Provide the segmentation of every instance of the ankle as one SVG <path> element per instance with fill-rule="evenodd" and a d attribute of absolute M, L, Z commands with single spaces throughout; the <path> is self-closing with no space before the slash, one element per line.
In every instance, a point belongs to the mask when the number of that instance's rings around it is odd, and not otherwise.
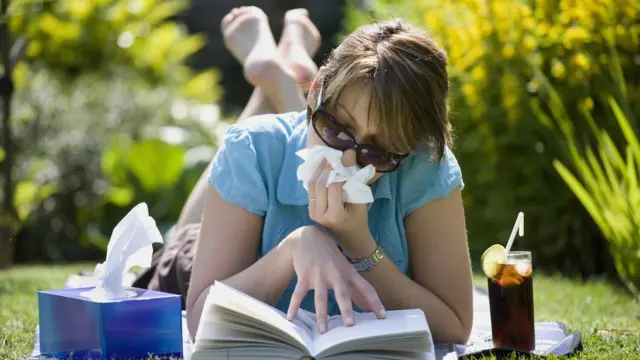
<path fill-rule="evenodd" d="M 295 74 L 289 69 L 283 68 L 281 67 L 273 82 L 267 86 L 263 87 L 264 93 L 275 108 L 277 112 L 282 113 L 303 110 L 305 102 L 301 87 L 297 84 Z"/>

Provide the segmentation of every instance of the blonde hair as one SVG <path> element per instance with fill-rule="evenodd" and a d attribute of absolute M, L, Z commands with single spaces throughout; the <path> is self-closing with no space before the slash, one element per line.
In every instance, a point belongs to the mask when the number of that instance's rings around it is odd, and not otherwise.
<path fill-rule="evenodd" d="M 444 155 L 445 147 L 451 144 L 451 126 L 449 122 L 447 101 L 449 88 L 446 53 L 429 35 L 401 19 L 394 20 L 363 26 L 345 38 L 339 46 L 333 50 L 323 67 L 321 82 L 324 86 L 323 103 L 328 106 L 335 105 L 344 89 L 349 85 L 362 84 L 370 92 L 369 118 L 378 130 L 378 136 L 392 141 L 390 151 L 400 153 L 408 153 L 424 146 L 430 151 L 432 159 L 440 161 Z"/>

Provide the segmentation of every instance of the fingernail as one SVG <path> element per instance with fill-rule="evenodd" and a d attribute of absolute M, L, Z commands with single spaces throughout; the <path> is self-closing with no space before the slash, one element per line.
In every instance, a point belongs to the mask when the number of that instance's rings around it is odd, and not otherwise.
<path fill-rule="evenodd" d="M 348 316 L 347 318 L 346 316 L 345 325 L 348 326 L 352 326 L 354 324 L 354 320 L 352 316 Z"/>
<path fill-rule="evenodd" d="M 291 312 L 287 312 L 286 317 L 288 321 L 292 321 L 292 314 Z"/>
<path fill-rule="evenodd" d="M 381 317 L 384 317 L 382 318 L 386 317 L 386 311 L 383 307 L 381 308 L 380 309 L 380 313 Z"/>
<path fill-rule="evenodd" d="M 321 333 L 325 333 L 327 331 L 327 327 L 326 324 L 319 324 L 320 332 Z"/>

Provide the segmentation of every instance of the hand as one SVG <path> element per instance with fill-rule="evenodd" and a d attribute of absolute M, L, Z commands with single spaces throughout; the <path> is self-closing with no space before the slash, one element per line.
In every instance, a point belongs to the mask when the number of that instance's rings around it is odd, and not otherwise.
<path fill-rule="evenodd" d="M 309 202 L 308 210 L 310 218 L 340 237 L 344 235 L 361 234 L 369 231 L 368 226 L 368 208 L 367 204 L 352 204 L 343 202 L 342 191 L 343 182 L 333 183 L 327 187 L 328 178 L 331 171 L 333 170 L 330 164 L 325 159 L 318 167 L 308 184 Z"/>
<path fill-rule="evenodd" d="M 328 288 L 333 289 L 345 326 L 352 326 L 354 322 L 354 313 L 352 305 L 352 299 L 362 310 L 374 312 L 378 318 L 384 318 L 385 311 L 374 287 L 356 271 L 354 267 L 348 262 L 328 236 L 321 230 L 314 226 L 305 226 L 293 232 L 287 238 L 294 269 L 297 276 L 297 284 L 292 296 L 288 311 L 287 318 L 291 321 L 295 319 L 298 308 L 309 290 L 315 290 L 315 306 L 319 333 L 326 333 L 328 320 L 327 311 Z"/>

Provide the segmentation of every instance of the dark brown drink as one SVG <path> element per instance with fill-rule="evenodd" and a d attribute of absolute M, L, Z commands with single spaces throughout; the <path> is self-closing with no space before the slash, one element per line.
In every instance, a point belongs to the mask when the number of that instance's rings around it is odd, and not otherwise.
<path fill-rule="evenodd" d="M 494 347 L 527 351 L 535 350 L 534 310 L 532 276 L 532 269 L 529 254 L 529 261 L 507 260 L 508 264 L 498 264 L 496 275 L 488 280 L 488 288 L 493 339 Z"/>

